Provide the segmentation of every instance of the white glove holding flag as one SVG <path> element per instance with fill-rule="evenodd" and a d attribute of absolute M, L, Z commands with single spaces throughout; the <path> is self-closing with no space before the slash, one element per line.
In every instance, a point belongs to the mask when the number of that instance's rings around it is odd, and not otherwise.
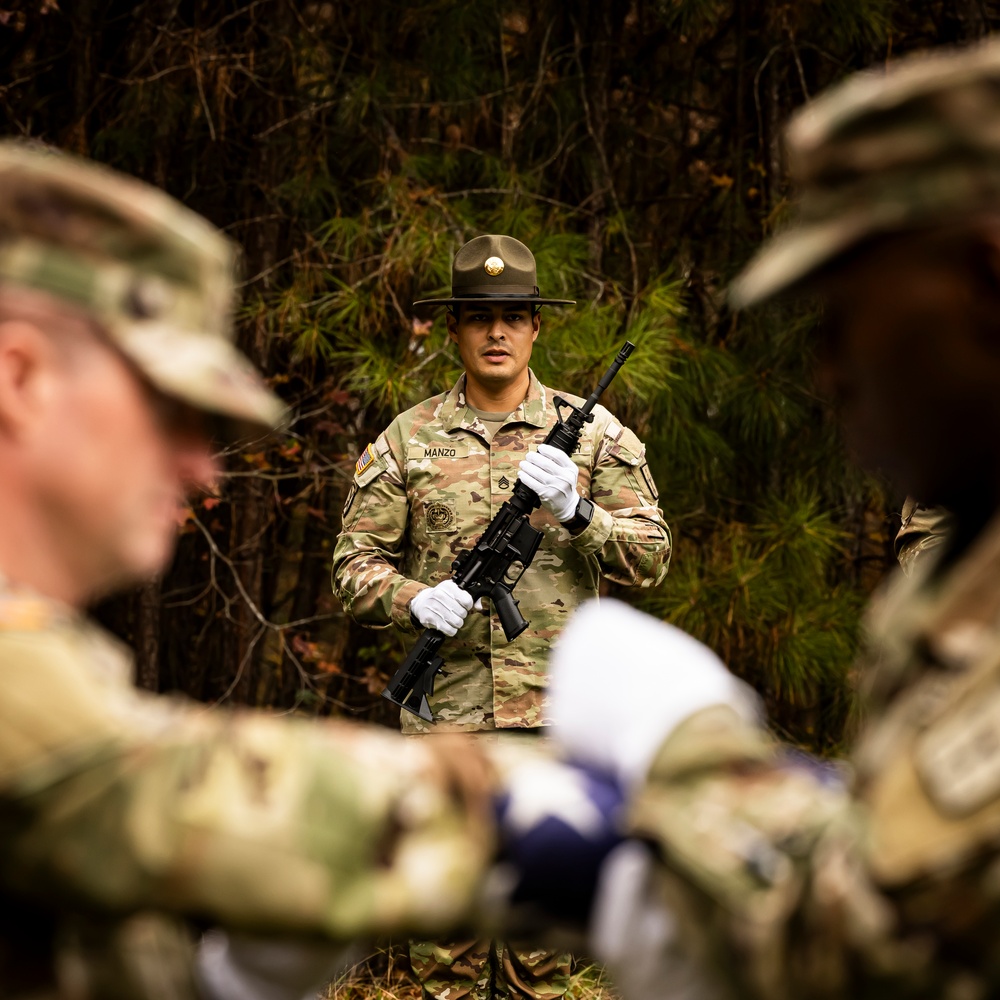
<path fill-rule="evenodd" d="M 436 585 L 422 590 L 411 600 L 409 608 L 411 616 L 423 627 L 435 629 L 452 638 L 461 627 L 473 605 L 473 598 L 452 580 L 448 579 Z"/>
<path fill-rule="evenodd" d="M 553 653 L 551 675 L 551 700 L 554 740 L 570 758 L 613 775 L 625 789 L 637 787 L 644 779 L 658 749 L 678 724 L 700 710 L 715 705 L 729 705 L 750 721 L 759 719 L 758 698 L 746 684 L 734 677 L 711 650 L 681 630 L 642 613 L 619 601 L 588 601 L 576 613 L 560 637 Z"/>
<path fill-rule="evenodd" d="M 520 462 L 517 478 L 537 494 L 546 508 L 561 522 L 568 522 L 575 516 L 580 497 L 577 491 L 579 469 L 570 456 L 559 449 L 547 444 L 541 444 L 536 452 L 531 452 Z"/>
<path fill-rule="evenodd" d="M 564 630 L 553 653 L 551 677 L 553 740 L 571 760 L 610 776 L 627 795 L 642 783 L 660 746 L 680 723 L 696 712 L 714 705 L 728 705 L 750 721 L 759 719 L 756 694 L 731 674 L 711 650 L 680 630 L 613 600 L 585 603 Z M 601 860 L 589 922 L 590 953 L 606 965 L 623 994 L 657 1000 L 718 1000 L 723 994 L 687 952 L 679 936 L 677 920 L 658 889 L 656 860 L 647 845 L 628 839 L 612 848 Z"/>
<path fill-rule="evenodd" d="M 271 939 L 250 934 L 214 929 L 203 935 L 196 954 L 195 970 L 200 992 L 209 1000 L 312 1000 L 325 992 L 326 985 L 364 958 L 364 950 L 357 945 L 337 946 L 331 943 L 285 939 Z"/>
<path fill-rule="evenodd" d="M 629 839 L 611 851 L 601 868 L 588 935 L 588 951 L 607 968 L 619 994 L 644 1000 L 721 1000 L 726 994 L 691 956 L 681 940 L 678 922 L 664 899 L 656 878 L 656 861 L 650 848 L 641 842 Z"/>

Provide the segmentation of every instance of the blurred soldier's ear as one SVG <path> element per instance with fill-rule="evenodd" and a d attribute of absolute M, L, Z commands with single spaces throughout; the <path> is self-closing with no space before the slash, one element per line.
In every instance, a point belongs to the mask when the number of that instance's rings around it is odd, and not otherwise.
<path fill-rule="evenodd" d="M 54 392 L 58 392 L 57 377 L 60 361 L 58 348 L 39 326 L 29 320 L 0 315 L 0 433 L 12 439 L 21 438 L 32 421 L 42 411 Z"/>
<path fill-rule="evenodd" d="M 104 344 L 91 321 L 76 310 L 54 301 L 43 292 L 0 285 L 0 430 L 12 433 L 24 428 L 62 389 L 58 380 L 70 367 L 78 363 L 84 352 Z"/>

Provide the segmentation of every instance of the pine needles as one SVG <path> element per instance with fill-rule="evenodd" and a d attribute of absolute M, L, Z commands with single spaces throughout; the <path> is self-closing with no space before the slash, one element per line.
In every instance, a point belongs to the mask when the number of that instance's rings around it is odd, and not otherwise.
<path fill-rule="evenodd" d="M 533 363 L 540 378 L 564 391 L 585 392 L 627 336 L 640 348 L 608 394 L 607 404 L 644 439 L 675 541 L 673 568 L 661 591 L 638 595 L 647 608 L 696 632 L 764 693 L 776 725 L 796 739 L 825 749 L 837 745 L 849 695 L 845 676 L 863 600 L 889 562 L 890 500 L 844 456 L 831 415 L 814 396 L 809 373 L 817 316 L 801 303 L 734 318 L 724 307 L 724 285 L 789 208 L 779 130 L 790 112 L 837 77 L 910 46 L 972 37 L 984 27 L 944 1 L 844 0 L 794 5 L 726 0 L 659 0 L 641 4 L 544 0 L 524 7 L 469 0 L 428 0 L 150 4 L 111 1 L 13 13 L 1 39 L 5 130 L 97 156 L 162 185 L 229 231 L 245 248 L 241 341 L 300 417 L 285 439 L 231 456 L 227 489 L 197 505 L 155 616 L 148 600 L 125 606 L 116 624 L 161 659 L 142 673 L 193 695 L 379 717 L 381 680 L 400 656 L 397 638 L 351 627 L 329 594 L 328 561 L 355 458 L 399 410 L 452 384 L 460 368 L 440 316 L 412 309 L 414 298 L 446 292 L 454 250 L 480 232 L 509 232 L 534 250 L 544 293 L 579 300 L 576 309 L 546 309 Z"/>

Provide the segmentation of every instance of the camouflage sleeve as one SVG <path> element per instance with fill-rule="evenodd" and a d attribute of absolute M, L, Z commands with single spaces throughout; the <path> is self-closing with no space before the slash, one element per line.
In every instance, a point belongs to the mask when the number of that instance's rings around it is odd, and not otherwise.
<path fill-rule="evenodd" d="M 342 529 L 334 550 L 332 569 L 333 591 L 354 620 L 369 627 L 394 626 L 403 632 L 417 632 L 409 613 L 410 600 L 426 585 L 405 577 L 399 570 L 409 517 L 409 504 L 398 453 L 391 447 L 391 426 L 362 455 L 357 464 L 353 483 L 344 508 Z"/>
<path fill-rule="evenodd" d="M 611 420 L 598 447 L 589 490 L 596 508 L 590 525 L 571 540 L 574 546 L 586 554 L 597 553 L 603 574 L 617 584 L 652 588 L 662 582 L 667 573 L 671 551 L 671 532 L 657 503 L 658 492 L 645 456 L 645 447 L 633 432 Z"/>
<path fill-rule="evenodd" d="M 448 927 L 467 916 L 493 849 L 492 772 L 475 748 L 433 740 L 408 740 L 387 730 L 203 709 L 110 689 L 81 670 L 81 647 L 46 633 L 22 633 L 0 638 L 0 675 L 6 694 L 0 705 L 0 872 L 7 887 L 121 913 L 148 906 L 258 931 L 324 934 L 338 940 L 374 933 L 428 933 Z"/>
<path fill-rule="evenodd" d="M 954 844 L 941 837 L 941 816 L 933 828 L 924 826 L 912 771 L 901 765 L 872 795 L 851 793 L 816 762 L 805 762 L 741 720 L 729 708 L 715 707 L 691 717 L 674 732 L 661 749 L 629 817 L 632 831 L 655 845 L 659 858 L 656 891 L 677 920 L 683 953 L 698 956 L 723 980 L 724 994 L 752 998 L 850 998 L 862 996 L 950 996 L 952 984 L 938 978 L 947 971 L 927 919 L 956 912 L 948 898 L 963 899 L 962 914 L 981 913 L 974 893 L 965 896 L 953 869 L 939 860 Z M 948 885 L 929 879 L 936 862 Z M 919 859 L 913 850 L 921 840 L 926 851 Z"/>
<path fill-rule="evenodd" d="M 924 506 L 911 497 L 907 497 L 901 512 L 901 526 L 894 540 L 894 553 L 905 575 L 911 575 L 918 559 L 937 549 L 945 542 L 952 526 L 952 516 L 945 508 Z"/>

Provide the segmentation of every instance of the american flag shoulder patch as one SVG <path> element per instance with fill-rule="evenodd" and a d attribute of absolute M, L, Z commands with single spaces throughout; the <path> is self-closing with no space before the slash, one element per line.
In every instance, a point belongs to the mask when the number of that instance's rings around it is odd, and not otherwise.
<path fill-rule="evenodd" d="M 360 475 L 375 462 L 374 444 L 369 444 L 360 455 L 356 463 L 356 475 Z"/>

